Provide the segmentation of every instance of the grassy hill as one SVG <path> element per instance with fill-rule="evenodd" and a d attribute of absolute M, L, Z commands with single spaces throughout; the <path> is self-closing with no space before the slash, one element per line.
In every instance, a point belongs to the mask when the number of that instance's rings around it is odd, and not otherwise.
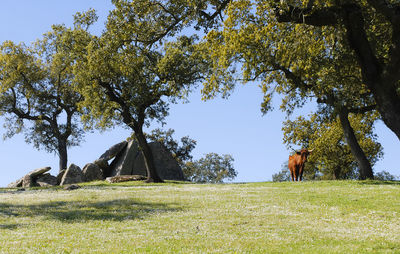
<path fill-rule="evenodd" d="M 169 182 L 165 184 L 126 183 L 109 185 L 102 182 L 88 184 L 77 190 L 69 191 L 57 188 L 18 191 L 9 189 L 0 189 L 0 253 L 204 253 L 400 253 L 400 184 L 396 182 L 389 182 L 325 181 L 327 182 L 277 183 L 260 183 L 205 185 Z"/>

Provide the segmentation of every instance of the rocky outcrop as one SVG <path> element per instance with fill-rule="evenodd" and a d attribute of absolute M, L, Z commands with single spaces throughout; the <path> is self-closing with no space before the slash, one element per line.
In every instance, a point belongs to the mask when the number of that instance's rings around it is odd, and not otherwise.
<path fill-rule="evenodd" d="M 82 173 L 84 177 L 83 177 L 86 182 L 94 181 L 99 180 L 103 180 L 104 178 L 102 169 L 97 165 L 93 163 L 87 163 L 83 168 Z"/>
<path fill-rule="evenodd" d="M 22 187 L 23 179 L 22 177 L 21 179 L 19 179 L 16 181 L 9 184 L 8 185 L 7 187 L 10 188 L 15 188 Z"/>
<path fill-rule="evenodd" d="M 24 188 L 37 186 L 36 181 L 39 176 L 48 171 L 52 168 L 50 167 L 43 167 L 45 168 L 41 168 L 33 170 L 23 177 L 22 187 L 24 187 Z"/>
<path fill-rule="evenodd" d="M 93 162 L 95 164 L 102 169 L 103 172 L 107 171 L 109 166 L 108 160 L 104 159 L 98 159 Z"/>
<path fill-rule="evenodd" d="M 86 181 L 102 180 L 107 177 L 113 177 L 106 179 L 110 182 L 115 182 L 141 180 L 145 179 L 147 174 L 143 156 L 136 141 L 123 141 L 111 147 L 92 163 L 88 163 L 82 170 L 78 166 L 71 164 L 68 169 L 61 170 L 55 178 L 49 174 L 43 174 L 51 169 L 50 167 L 40 168 L 30 172 L 22 178 L 8 185 L 9 188 L 41 186 L 64 185 L 79 183 Z M 149 146 L 153 154 L 156 169 L 161 179 L 168 180 L 184 180 L 184 176 L 181 168 L 170 152 L 160 143 L 156 142 L 151 142 Z M 108 162 L 113 159 L 111 163 Z"/>
<path fill-rule="evenodd" d="M 48 173 L 46 174 L 44 174 L 38 177 L 36 181 L 36 184 L 42 187 L 54 186 L 57 185 L 57 177 L 53 176 Z"/>
<path fill-rule="evenodd" d="M 115 158 L 110 165 L 109 168 L 108 172 L 109 176 L 130 175 L 134 175 L 133 171 L 134 165 L 136 160 L 139 155 L 139 151 L 137 143 L 133 141 L 130 141 L 127 145 Z M 143 174 L 141 175 L 146 175 L 146 172 Z"/>
<path fill-rule="evenodd" d="M 57 179 L 57 185 L 60 185 L 62 178 L 64 175 L 66 171 L 66 169 L 64 169 L 60 171 L 59 172 L 56 177 Z"/>
<path fill-rule="evenodd" d="M 127 141 L 123 141 L 119 143 L 114 145 L 111 147 L 98 158 L 100 159 L 95 160 L 93 163 L 100 167 L 102 170 L 104 175 L 106 176 L 110 174 L 109 169 L 109 163 L 108 161 L 114 158 L 119 154 L 120 154 L 123 149 L 128 145 L 128 142 Z"/>
<path fill-rule="evenodd" d="M 157 170 L 158 175 L 164 180 L 185 180 L 183 172 L 177 161 L 173 157 L 171 153 L 160 143 L 156 142 L 148 143 L 152 151 L 154 159 L 155 166 Z M 140 174 L 147 175 L 146 173 L 144 159 L 140 152 L 140 156 L 138 156 L 131 174 Z"/>
<path fill-rule="evenodd" d="M 58 184 L 54 180 L 55 177 L 50 175 L 51 174 L 43 174 L 47 172 L 52 168 L 50 167 L 42 167 L 44 168 L 39 168 L 34 170 L 30 172 L 20 179 L 10 184 L 6 187 L 11 188 L 16 188 L 21 187 L 26 188 L 38 186 L 50 186 Z"/>
<path fill-rule="evenodd" d="M 84 178 L 82 171 L 80 167 L 74 164 L 71 164 L 66 171 L 63 176 L 61 181 L 60 185 L 64 185 L 71 184 L 79 183 L 83 182 Z"/>
<path fill-rule="evenodd" d="M 110 183 L 116 183 L 130 181 L 136 181 L 145 180 L 146 178 L 145 176 L 141 175 L 119 175 L 121 176 L 107 177 L 106 180 Z"/>
<path fill-rule="evenodd" d="M 128 143 L 127 141 L 124 141 L 114 145 L 111 147 L 98 158 L 100 159 L 104 159 L 108 161 L 116 156 L 126 147 Z"/>
<path fill-rule="evenodd" d="M 130 141 L 127 145 L 115 158 L 110 165 L 106 176 L 134 175 L 147 175 L 143 156 L 136 142 Z M 167 180 L 184 180 L 184 176 L 181 168 L 170 152 L 161 144 L 157 142 L 148 143 L 152 151 L 155 165 L 157 172 L 162 179 Z"/>

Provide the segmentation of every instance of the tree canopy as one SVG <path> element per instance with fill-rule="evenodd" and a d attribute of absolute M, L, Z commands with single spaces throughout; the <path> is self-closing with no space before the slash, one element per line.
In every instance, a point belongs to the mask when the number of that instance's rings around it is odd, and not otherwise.
<path fill-rule="evenodd" d="M 351 111 L 356 111 L 377 108 L 385 124 L 400 137 L 399 125 L 400 99 L 399 78 L 396 70 L 399 45 L 394 31 L 398 28 L 392 22 L 399 17 L 394 11 L 400 3 L 390 3 L 383 1 L 360 1 L 350 4 L 346 1 L 249 1 L 239 0 L 230 2 L 225 11 L 226 18 L 221 28 L 213 30 L 207 35 L 207 48 L 210 48 L 214 66 L 214 71 L 205 89 L 205 93 L 213 95 L 213 91 L 221 90 L 221 86 L 226 80 L 225 87 L 229 90 L 237 80 L 249 81 L 261 79 L 265 97 L 263 105 L 264 112 L 269 110 L 272 93 L 276 92 L 286 94 L 282 107 L 289 112 L 295 107 L 303 105 L 306 98 L 312 96 L 324 101 L 332 95 Z M 236 68 L 238 64 L 242 71 L 238 74 Z M 389 13 L 383 15 L 383 8 Z"/>

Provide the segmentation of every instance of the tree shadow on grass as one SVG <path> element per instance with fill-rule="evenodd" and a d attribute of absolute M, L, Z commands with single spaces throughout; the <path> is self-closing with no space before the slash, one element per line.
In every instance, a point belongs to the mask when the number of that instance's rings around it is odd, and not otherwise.
<path fill-rule="evenodd" d="M 22 226 L 21 224 L 0 224 L 0 231 L 1 229 L 5 229 L 12 230 L 18 228 Z"/>
<path fill-rule="evenodd" d="M 65 222 L 78 222 L 94 220 L 104 220 L 119 221 L 143 219 L 146 217 L 156 215 L 162 213 L 181 211 L 183 207 L 180 207 L 176 204 L 170 204 L 140 202 L 130 199 L 118 199 L 114 200 L 102 202 L 78 201 L 67 201 L 49 202 L 32 205 L 17 205 L 6 203 L 0 203 L 0 215 L 4 215 L 12 217 L 35 217 L 42 216 L 48 219 L 53 219 Z"/>

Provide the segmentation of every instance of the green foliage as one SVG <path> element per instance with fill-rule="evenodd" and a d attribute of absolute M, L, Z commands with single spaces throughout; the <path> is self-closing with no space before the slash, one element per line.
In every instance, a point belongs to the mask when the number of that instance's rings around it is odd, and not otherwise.
<path fill-rule="evenodd" d="M 143 31 L 151 31 L 149 30 L 134 29 L 143 22 L 147 22 L 147 26 L 151 26 L 155 29 L 162 24 L 136 9 L 137 7 L 126 3 L 120 7 L 123 1 L 119 1 L 116 5 L 116 9 L 110 14 L 107 24 L 107 30 L 99 37 L 94 37 L 88 48 L 88 55 L 76 64 L 75 69 L 77 89 L 86 97 L 81 105 L 86 112 L 84 119 L 88 125 L 102 128 L 106 128 L 116 124 L 125 124 L 131 128 L 135 126 L 139 127 L 144 124 L 148 126 L 152 120 L 163 122 L 168 112 L 168 102 L 185 97 L 190 90 L 192 85 L 201 80 L 202 65 L 194 46 L 195 37 L 189 37 L 181 36 L 173 42 L 151 46 L 141 37 Z M 145 15 L 139 18 L 135 15 Z"/>
<path fill-rule="evenodd" d="M 233 180 L 237 176 L 237 172 L 234 168 L 232 164 L 234 160 L 231 155 L 219 155 L 215 153 L 207 153 L 205 157 L 198 160 L 186 162 L 183 166 L 183 170 L 184 174 L 190 181 L 200 183 L 222 183 L 225 179 L 229 180 Z"/>
<path fill-rule="evenodd" d="M 172 129 L 165 131 L 160 129 L 156 129 L 146 136 L 148 139 L 154 142 L 158 142 L 164 145 L 167 150 L 171 152 L 173 157 L 177 160 L 180 165 L 183 166 L 185 162 L 193 159 L 193 156 L 190 154 L 195 147 L 197 143 L 196 141 L 192 139 L 187 136 L 185 136 L 180 139 L 180 143 L 174 139 L 172 135 L 176 132 Z"/>
<path fill-rule="evenodd" d="M 399 179 L 395 176 L 391 174 L 387 171 L 383 171 L 379 172 L 374 175 L 374 179 L 376 180 L 387 181 L 392 181 L 397 180 Z"/>
<path fill-rule="evenodd" d="M 290 181 L 291 177 L 290 174 L 290 170 L 288 168 L 288 164 L 287 162 L 283 164 L 281 170 L 279 172 L 272 175 L 272 181 L 275 182 L 279 182 Z"/>
<path fill-rule="evenodd" d="M 284 142 L 290 149 L 295 146 L 304 148 L 315 149 L 309 157 L 305 167 L 305 171 L 304 175 L 305 179 L 358 179 L 358 174 L 357 165 L 352 155 L 349 147 L 346 141 L 338 118 L 328 119 L 319 114 L 312 114 L 309 119 L 300 116 L 295 121 L 287 120 L 282 129 L 284 133 Z M 382 147 L 377 141 L 377 137 L 373 132 L 373 126 L 376 116 L 372 114 L 364 115 L 350 115 L 350 121 L 361 146 L 371 164 L 374 165 L 383 154 Z"/>
<path fill-rule="evenodd" d="M 205 85 L 204 92 L 212 97 L 216 91 L 221 91 L 221 84 L 229 90 L 233 88 L 235 80 L 250 81 L 261 81 L 260 85 L 265 95 L 261 110 L 265 113 L 271 109 L 271 98 L 275 92 L 285 95 L 281 108 L 290 113 L 297 107 L 301 107 L 311 97 L 323 99 L 333 93 L 337 101 L 350 107 L 359 107 L 371 104 L 371 97 L 361 79 L 361 73 L 354 56 L 343 41 L 345 37 L 344 31 L 338 28 L 305 26 L 300 24 L 279 23 L 274 14 L 275 3 L 268 1 L 251 2 L 252 1 L 242 1 L 232 1 L 225 12 L 227 17 L 221 29 L 211 31 L 207 36 L 207 46 L 213 65 L 213 73 Z M 239 62 L 241 69 L 241 75 L 236 74 L 235 67 Z M 221 80 L 230 80 L 230 82 L 221 82 Z"/>

